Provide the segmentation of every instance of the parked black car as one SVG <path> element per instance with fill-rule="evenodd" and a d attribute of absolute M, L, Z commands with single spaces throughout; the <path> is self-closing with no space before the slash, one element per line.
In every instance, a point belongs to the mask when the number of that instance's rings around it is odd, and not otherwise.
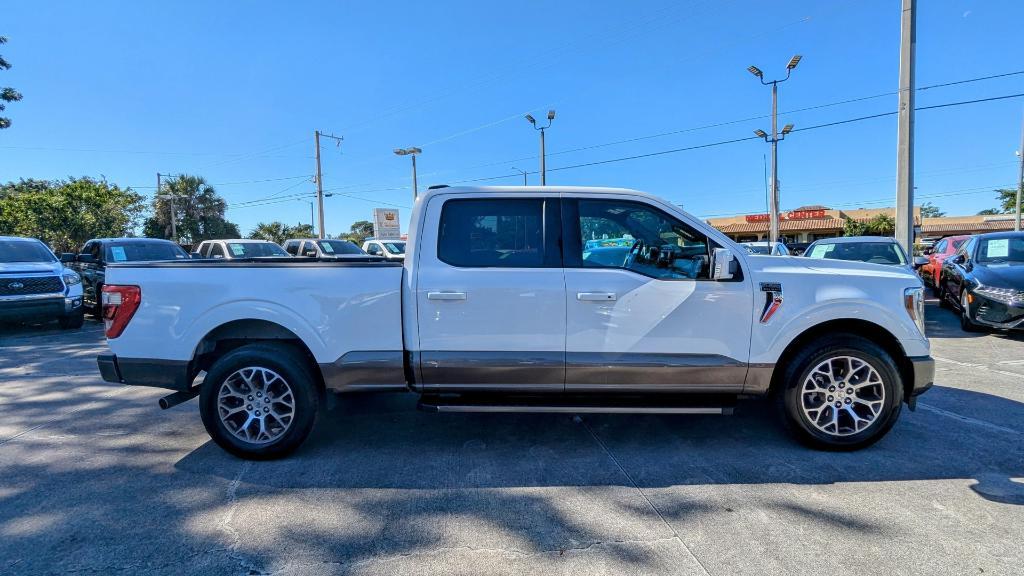
<path fill-rule="evenodd" d="M 971 237 L 955 254 L 944 261 L 940 274 L 939 297 L 941 305 L 954 307 L 960 311 L 962 328 L 966 331 L 974 331 L 984 327 L 1004 329 L 1024 328 L 1024 232 L 982 234 Z"/>
<path fill-rule="evenodd" d="M 142 261 L 158 261 L 184 259 L 189 259 L 189 255 L 178 245 L 168 240 L 141 238 L 103 238 L 88 240 L 75 259 L 73 266 L 82 277 L 84 304 L 98 318 L 102 312 L 101 292 L 104 282 L 106 265 L 112 263 Z"/>

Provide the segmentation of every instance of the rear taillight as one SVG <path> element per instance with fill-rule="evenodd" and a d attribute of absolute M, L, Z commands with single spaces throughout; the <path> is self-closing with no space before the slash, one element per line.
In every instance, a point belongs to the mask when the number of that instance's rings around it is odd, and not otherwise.
<path fill-rule="evenodd" d="M 105 334 L 107 338 L 115 338 L 119 337 L 133 316 L 141 302 L 141 289 L 137 286 L 104 285 L 102 289 L 102 314 L 105 325 Z"/>

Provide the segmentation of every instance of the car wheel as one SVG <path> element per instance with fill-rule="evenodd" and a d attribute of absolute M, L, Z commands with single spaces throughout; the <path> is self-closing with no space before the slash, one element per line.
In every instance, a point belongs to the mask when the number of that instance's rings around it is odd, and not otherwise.
<path fill-rule="evenodd" d="M 893 358 L 884 350 L 870 341 L 857 336 L 840 334 L 819 339 L 797 354 L 787 365 L 775 399 L 786 427 L 802 442 L 814 448 L 838 451 L 856 450 L 871 445 L 885 435 L 896 422 L 901 410 L 903 385 Z"/>
<path fill-rule="evenodd" d="M 78 329 L 82 327 L 84 323 L 84 312 L 80 310 L 72 315 L 59 318 L 59 324 L 62 329 Z"/>
<path fill-rule="evenodd" d="M 228 452 L 245 459 L 264 460 L 282 457 L 294 451 L 306 438 L 314 426 L 320 403 L 319 391 L 308 360 L 296 349 L 288 345 L 258 343 L 237 348 L 214 362 L 203 382 L 200 395 L 200 411 L 205 428 L 216 443 Z"/>
<path fill-rule="evenodd" d="M 937 287 L 938 292 L 937 296 L 938 298 L 940 307 L 948 309 L 951 308 L 948 293 L 946 289 L 944 283 L 940 282 L 938 289 Z"/>
<path fill-rule="evenodd" d="M 970 318 L 970 307 L 968 301 L 968 291 L 964 288 L 961 292 L 960 309 L 960 321 L 962 330 L 966 332 L 976 332 L 981 331 L 981 327 Z"/>

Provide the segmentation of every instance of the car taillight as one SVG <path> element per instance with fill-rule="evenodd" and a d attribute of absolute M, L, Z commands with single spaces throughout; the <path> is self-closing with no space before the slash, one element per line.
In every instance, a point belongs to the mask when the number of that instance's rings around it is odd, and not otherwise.
<path fill-rule="evenodd" d="M 119 337 L 133 316 L 141 302 L 141 289 L 137 286 L 104 285 L 102 289 L 102 314 L 105 326 L 105 336 L 111 339 Z"/>

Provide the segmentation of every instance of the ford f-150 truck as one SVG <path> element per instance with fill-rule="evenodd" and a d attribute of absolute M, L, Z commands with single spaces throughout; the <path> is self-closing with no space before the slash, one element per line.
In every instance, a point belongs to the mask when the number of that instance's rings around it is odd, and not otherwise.
<path fill-rule="evenodd" d="M 112 264 L 102 294 L 110 354 L 98 358 L 104 380 L 176 390 L 160 402 L 166 408 L 199 395 L 201 417 L 211 437 L 227 451 L 253 460 L 283 456 L 298 447 L 311 431 L 327 392 L 417 392 L 421 408 L 439 411 L 614 413 L 728 413 L 739 397 L 771 395 L 784 424 L 808 445 L 846 451 L 874 443 L 894 425 L 903 407 L 932 385 L 934 366 L 924 332 L 923 287 L 917 276 L 903 269 L 864 263 L 753 255 L 710 226 L 657 197 L 625 189 L 557 187 L 438 188 L 421 195 L 413 209 L 405 263 L 309 259 L 206 261 Z"/>

